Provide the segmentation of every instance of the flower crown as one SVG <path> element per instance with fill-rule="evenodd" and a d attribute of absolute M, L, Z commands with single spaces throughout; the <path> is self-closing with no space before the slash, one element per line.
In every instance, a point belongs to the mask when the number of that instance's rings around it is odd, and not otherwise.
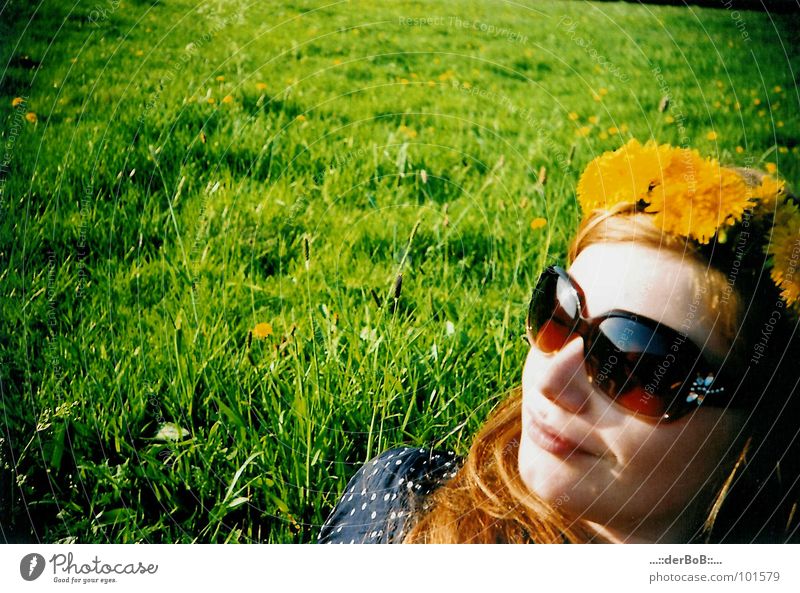
<path fill-rule="evenodd" d="M 800 210 L 787 200 L 788 194 L 784 183 L 767 175 L 756 179 L 750 179 L 733 169 L 724 167 L 714 158 L 704 158 L 695 150 L 673 147 L 667 144 L 659 145 L 651 139 L 644 145 L 633 139 L 616 151 L 607 152 L 591 161 L 582 174 L 577 189 L 578 200 L 585 215 L 597 208 L 606 209 L 621 202 L 635 204 L 637 211 L 655 215 L 652 221 L 664 231 L 691 239 L 701 245 L 708 244 L 716 234 L 716 243 L 725 243 L 729 231 L 745 217 L 763 219 L 772 214 L 772 222 L 765 227 L 763 253 L 767 255 L 770 274 L 786 304 L 800 315 Z"/>

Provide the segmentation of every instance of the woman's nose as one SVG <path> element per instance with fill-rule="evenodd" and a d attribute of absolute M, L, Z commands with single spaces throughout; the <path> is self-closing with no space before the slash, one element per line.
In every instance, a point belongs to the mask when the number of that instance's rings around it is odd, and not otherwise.
<path fill-rule="evenodd" d="M 550 354 L 546 354 L 540 351 L 536 359 L 539 363 L 534 376 L 535 388 L 550 400 L 571 413 L 576 414 L 584 412 L 588 406 L 592 390 L 586 371 L 584 353 L 584 345 L 583 338 L 576 336 L 559 350 Z"/>

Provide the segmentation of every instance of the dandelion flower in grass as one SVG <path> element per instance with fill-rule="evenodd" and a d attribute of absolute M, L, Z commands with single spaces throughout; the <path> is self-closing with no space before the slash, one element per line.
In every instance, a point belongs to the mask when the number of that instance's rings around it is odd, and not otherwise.
<path fill-rule="evenodd" d="M 669 124 L 674 123 L 675 120 L 673 116 L 672 115 L 669 115 L 665 116 L 665 122 Z"/>
<path fill-rule="evenodd" d="M 13 106 L 11 107 L 16 107 L 24 102 L 24 99 L 21 97 L 15 97 L 12 101 L 11 105 Z"/>
<path fill-rule="evenodd" d="M 779 120 L 779 121 L 776 122 L 776 127 L 780 128 L 784 127 L 784 122 Z"/>
<path fill-rule="evenodd" d="M 230 104 L 234 102 L 234 97 L 231 95 L 227 95 L 222 99 L 222 103 L 226 104 Z"/>
<path fill-rule="evenodd" d="M 302 114 L 300 114 L 296 117 L 297 121 L 303 122 L 306 121 L 306 116 Z"/>
<path fill-rule="evenodd" d="M 765 162 L 765 169 L 766 169 L 768 173 L 773 174 L 777 171 L 777 167 L 776 164 L 771 162 L 767 162 L 766 164 Z"/>
<path fill-rule="evenodd" d="M 273 330 L 272 325 L 266 322 L 262 322 L 257 324 L 253 330 L 253 336 L 258 339 L 264 339 L 273 334 Z"/>
<path fill-rule="evenodd" d="M 212 104 L 214 104 L 216 102 L 215 98 L 211 97 L 208 97 L 207 99 L 207 103 Z"/>
<path fill-rule="evenodd" d="M 585 137 L 589 135 L 591 131 L 591 128 L 587 126 L 583 126 L 581 127 L 575 131 L 576 135 L 580 137 Z"/>
<path fill-rule="evenodd" d="M 225 81 L 225 76 L 221 75 L 216 77 L 216 81 L 221 82 Z"/>
<path fill-rule="evenodd" d="M 615 126 L 610 126 L 607 131 L 609 135 L 615 135 L 619 134 L 619 129 Z"/>
<path fill-rule="evenodd" d="M 537 217 L 532 220 L 530 224 L 530 227 L 532 230 L 536 230 L 543 227 L 547 225 L 547 221 L 546 219 L 541 217 Z"/>
<path fill-rule="evenodd" d="M 599 102 L 602 100 L 602 96 L 596 93 L 594 94 L 593 95 L 593 100 L 597 102 Z"/>
<path fill-rule="evenodd" d="M 780 85 L 776 85 L 773 90 L 774 90 L 775 93 L 779 93 L 782 92 L 782 88 Z"/>
<path fill-rule="evenodd" d="M 27 114 L 26 112 L 25 118 L 28 122 L 32 123 L 36 123 L 38 120 L 36 113 L 32 112 L 28 112 Z"/>
<path fill-rule="evenodd" d="M 753 102 L 754 105 L 757 106 L 761 104 L 761 100 L 759 98 L 755 98 Z"/>
<path fill-rule="evenodd" d="M 604 96 L 608 94 L 608 89 L 604 88 L 600 88 L 599 91 L 598 91 L 601 96 Z"/>
<path fill-rule="evenodd" d="M 766 253 L 771 256 L 773 265 L 770 272 L 771 277 L 781 291 L 781 295 L 788 305 L 793 307 L 800 312 L 800 267 L 797 262 L 797 251 L 800 247 L 800 237 L 797 233 L 797 229 L 800 228 L 800 211 L 794 206 L 790 204 L 782 204 L 775 213 L 772 241 L 766 247 Z"/>
<path fill-rule="evenodd" d="M 738 154 L 740 154 L 744 153 L 744 148 L 741 146 L 736 146 L 736 148 L 735 149 Z"/>
<path fill-rule="evenodd" d="M 267 86 L 267 84 L 262 82 L 258 82 L 257 84 L 256 82 L 256 89 L 259 90 L 266 90 Z"/>
<path fill-rule="evenodd" d="M 574 121 L 578 120 L 579 116 L 578 113 L 574 112 L 572 112 L 568 114 L 568 118 L 573 121 Z"/>
<path fill-rule="evenodd" d="M 714 141 L 718 139 L 718 135 L 716 131 L 711 131 L 706 134 L 706 136 L 707 140 L 712 141 Z"/>
<path fill-rule="evenodd" d="M 592 124 L 597 124 L 598 122 L 599 121 L 597 116 L 590 116 L 588 119 L 588 121 Z"/>

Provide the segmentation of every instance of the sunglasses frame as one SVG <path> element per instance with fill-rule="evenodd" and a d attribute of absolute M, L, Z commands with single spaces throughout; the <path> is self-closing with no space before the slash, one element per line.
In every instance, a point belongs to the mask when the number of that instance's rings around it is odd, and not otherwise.
<path fill-rule="evenodd" d="M 648 419 L 664 422 L 671 422 L 695 410 L 702 405 L 718 407 L 732 407 L 732 401 L 714 397 L 725 392 L 725 388 L 715 386 L 723 373 L 703 355 L 701 347 L 685 335 L 659 322 L 622 309 L 614 309 L 593 317 L 586 316 L 586 301 L 584 291 L 562 267 L 554 265 L 546 268 L 540 276 L 529 303 L 525 324 L 527 341 L 533 346 L 538 344 L 538 328 L 533 327 L 532 320 L 536 315 L 535 308 L 541 305 L 541 297 L 549 299 L 550 320 L 554 319 L 558 299 L 557 288 L 559 279 L 564 280 L 575 295 L 577 307 L 577 318 L 571 320 L 571 329 L 560 322 L 568 331 L 565 344 L 578 336 L 583 337 L 585 366 L 588 380 L 614 402 L 627 411 Z M 620 318 L 633 321 L 646 327 L 670 343 L 680 343 L 682 350 L 688 346 L 690 352 L 683 353 L 679 361 L 686 367 L 686 361 L 694 357 L 695 363 L 688 365 L 691 369 L 676 391 L 670 394 L 657 391 L 648 394 L 652 397 L 670 401 L 664 413 L 654 416 L 625 406 L 617 400 L 630 391 L 642 385 L 635 373 L 636 364 L 633 372 L 628 374 L 618 394 L 611 393 L 596 383 L 599 368 L 598 357 L 591 352 L 601 334 L 611 344 L 615 343 L 601 329 L 601 324 L 609 318 Z M 697 373 L 693 383 L 688 382 L 693 371 Z M 545 288 L 547 281 L 551 283 L 550 294 Z M 626 390 L 629 381 L 634 381 Z"/>

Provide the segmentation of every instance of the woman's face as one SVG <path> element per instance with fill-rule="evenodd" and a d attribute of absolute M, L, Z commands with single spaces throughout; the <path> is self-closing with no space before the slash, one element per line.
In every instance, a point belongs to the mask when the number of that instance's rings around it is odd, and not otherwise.
<path fill-rule="evenodd" d="M 547 355 L 533 345 L 528 354 L 523 373 L 522 437 L 519 450 L 519 468 L 522 480 L 531 490 L 572 517 L 586 520 L 605 536 L 618 541 L 680 541 L 698 526 L 708 508 L 711 494 L 717 491 L 738 451 L 733 446 L 742 426 L 741 414 L 712 407 L 701 407 L 671 423 L 661 423 L 636 415 L 617 404 L 591 384 L 585 371 L 583 339 L 576 336 L 561 350 Z M 684 330 L 695 343 L 705 344 L 711 355 L 724 358 L 727 347 L 702 296 L 701 268 L 672 253 L 629 243 L 604 243 L 592 245 L 580 253 L 569 270 L 573 279 L 584 290 L 588 316 L 595 316 L 617 307 L 654 319 L 676 330 Z"/>

